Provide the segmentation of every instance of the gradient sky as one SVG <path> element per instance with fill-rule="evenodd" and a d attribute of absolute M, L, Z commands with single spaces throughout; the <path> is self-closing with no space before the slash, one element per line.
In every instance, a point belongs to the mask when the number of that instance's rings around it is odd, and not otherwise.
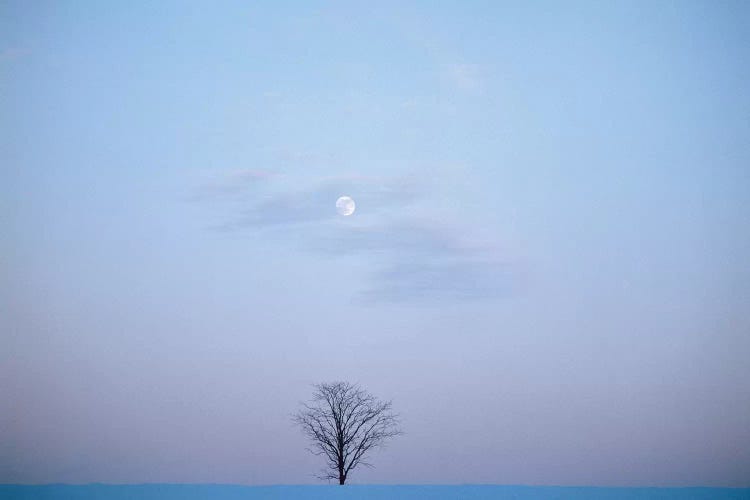
<path fill-rule="evenodd" d="M 288 418 L 316 381 L 346 379 L 394 402 L 406 433 L 350 478 L 355 483 L 489 483 L 587 485 L 750 485 L 750 5 L 746 2 L 409 2 L 220 2 L 0 2 L 0 482 L 225 482 L 258 484 L 314 482 L 319 465 Z M 357 212 L 347 219 L 335 214 L 335 199 L 343 193 L 357 200 Z"/>

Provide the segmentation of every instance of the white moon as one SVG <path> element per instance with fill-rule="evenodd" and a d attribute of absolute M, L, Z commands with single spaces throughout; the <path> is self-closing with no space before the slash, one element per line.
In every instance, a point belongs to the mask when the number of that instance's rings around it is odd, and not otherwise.
<path fill-rule="evenodd" d="M 336 204 L 336 209 L 338 213 L 343 216 L 348 216 L 353 214 L 356 208 L 356 204 L 352 198 L 348 196 L 342 196 L 337 199 Z"/>

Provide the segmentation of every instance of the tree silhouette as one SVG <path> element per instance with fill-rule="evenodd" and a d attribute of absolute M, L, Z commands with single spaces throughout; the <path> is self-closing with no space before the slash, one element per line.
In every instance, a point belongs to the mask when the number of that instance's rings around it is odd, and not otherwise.
<path fill-rule="evenodd" d="M 345 382 L 315 384 L 312 400 L 301 404 L 302 408 L 293 416 L 294 422 L 299 425 L 310 440 L 312 445 L 309 449 L 313 454 L 324 457 L 326 464 L 319 479 L 338 479 L 340 485 L 344 485 L 349 473 L 359 465 L 372 466 L 365 460 L 369 451 L 384 444 L 387 439 L 402 433 L 398 426 L 398 415 L 393 413 L 391 401 L 381 401 L 362 389 L 358 385 Z"/>

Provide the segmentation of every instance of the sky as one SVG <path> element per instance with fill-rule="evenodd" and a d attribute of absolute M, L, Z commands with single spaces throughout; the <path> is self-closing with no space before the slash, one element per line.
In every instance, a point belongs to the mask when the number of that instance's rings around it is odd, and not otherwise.
<path fill-rule="evenodd" d="M 351 483 L 471 483 L 626 486 L 750 486 L 750 5 L 742 1 L 690 2 L 17 2 L 0 0 L 0 483 L 168 482 L 266 484 L 312 484 L 321 465 L 289 418 L 319 381 L 348 380 L 393 403 L 405 433 L 371 458 L 375 467 L 351 473 Z M 354 215 L 338 216 L 334 202 L 344 194 L 356 200 Z"/>

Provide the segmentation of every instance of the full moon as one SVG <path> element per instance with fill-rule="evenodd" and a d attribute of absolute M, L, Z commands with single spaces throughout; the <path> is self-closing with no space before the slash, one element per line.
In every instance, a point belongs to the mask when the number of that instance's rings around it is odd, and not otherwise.
<path fill-rule="evenodd" d="M 353 214 L 356 208 L 356 204 L 352 198 L 348 196 L 342 196 L 337 199 L 336 204 L 336 209 L 338 213 L 343 216 L 348 216 Z"/>

